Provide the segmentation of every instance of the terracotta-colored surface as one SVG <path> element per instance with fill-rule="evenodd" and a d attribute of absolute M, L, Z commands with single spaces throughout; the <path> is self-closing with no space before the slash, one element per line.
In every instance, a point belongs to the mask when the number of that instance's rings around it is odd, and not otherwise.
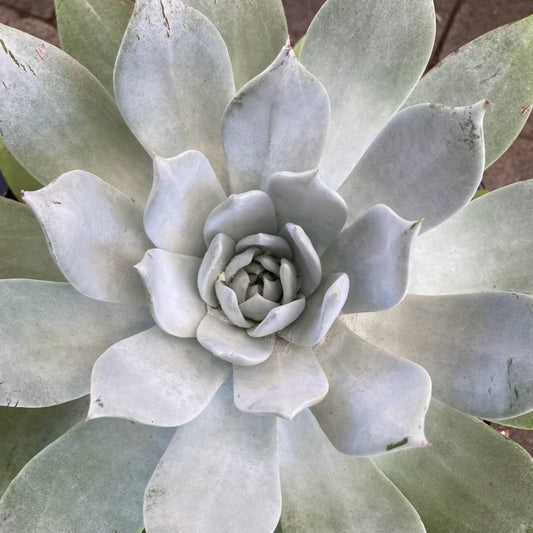
<path fill-rule="evenodd" d="M 517 20 L 533 13 L 533 0 L 515 0 L 504 2 L 500 0 L 434 0 L 437 14 L 437 35 L 431 66 L 459 47 L 484 33 L 504 24 Z M 53 0 L 0 0 L 0 22 L 26 31 L 52 43 L 58 45 L 57 31 L 54 26 Z M 509 183 L 533 178 L 533 120 L 530 119 L 520 136 L 506 154 L 485 173 L 483 182 L 490 189 L 497 188 Z M 283 0 L 293 44 L 304 34 L 312 18 L 325 0 Z M 517 430 L 511 428 L 508 435 L 533 454 L 533 431 Z"/>

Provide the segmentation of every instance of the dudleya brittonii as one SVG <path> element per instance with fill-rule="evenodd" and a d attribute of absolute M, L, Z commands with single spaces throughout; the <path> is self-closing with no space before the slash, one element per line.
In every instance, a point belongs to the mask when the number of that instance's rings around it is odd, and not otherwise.
<path fill-rule="evenodd" d="M 530 211 L 533 187 L 529 181 L 468 204 L 479 183 L 485 162 L 499 157 L 526 118 L 500 119 L 497 97 L 505 98 L 505 75 L 459 103 L 436 96 L 430 76 L 419 83 L 404 109 L 397 112 L 417 83 L 430 54 L 435 30 L 431 1 L 372 3 L 329 0 L 311 26 L 299 61 L 287 44 L 279 2 L 190 2 L 198 11 L 177 1 L 138 0 L 114 66 L 114 95 L 122 116 L 153 161 L 153 186 L 147 155 L 127 131 L 113 102 L 96 80 L 62 53 L 10 28 L 2 28 L 4 95 L 2 133 L 11 150 L 47 187 L 23 196 L 45 231 L 53 257 L 70 283 L 5 279 L 1 284 L 4 343 L 0 393 L 5 406 L 46 407 L 86 395 L 92 366 L 89 422 L 82 422 L 29 463 L 4 494 L 0 517 L 8 531 L 138 531 L 143 495 L 146 531 L 273 531 L 281 515 L 283 531 L 423 531 L 433 523 L 424 501 L 401 475 L 413 453 L 440 453 L 437 429 L 473 422 L 437 401 L 476 416 L 499 418 L 519 416 L 533 409 L 531 340 L 531 278 L 524 267 L 531 258 L 531 236 L 519 219 L 510 233 L 494 228 L 494 248 L 464 230 L 474 223 L 486 223 L 512 199 L 517 218 Z M 25 129 L 37 125 L 19 121 L 45 109 L 46 120 L 39 124 L 45 138 L 67 131 L 53 157 Z M 500 124 L 484 145 L 482 121 L 490 97 Z M 425 448 L 424 421 L 432 391 L 436 399 L 429 412 L 435 451 Z M 384 454 L 374 460 L 412 500 L 424 521 L 370 459 L 350 456 Z M 518 508 L 497 491 L 485 498 L 493 505 Z M 68 482 L 50 477 L 60 462 Z M 533 520 L 529 509 L 516 518 L 521 525 Z M 331 35 L 345 40 L 338 55 Z M 486 435 L 483 429 L 470 425 L 467 432 Z M 524 470 L 531 479 L 531 464 L 521 458 Z M 451 103 L 459 108 L 430 104 L 426 101 Z M 503 245 L 507 262 L 496 260 Z M 118 489 L 121 501 L 108 505 Z M 407 298 L 410 255 L 412 280 Z"/>

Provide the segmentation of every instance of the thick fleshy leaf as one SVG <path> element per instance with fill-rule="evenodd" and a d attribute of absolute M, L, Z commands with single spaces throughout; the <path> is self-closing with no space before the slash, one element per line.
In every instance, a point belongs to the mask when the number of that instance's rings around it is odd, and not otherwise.
<path fill-rule="evenodd" d="M 114 76 L 114 84 L 117 103 L 128 125 L 146 149 L 162 157 L 173 157 L 187 150 L 199 150 L 209 159 L 219 179 L 223 180 L 225 175 L 225 165 L 221 138 L 220 125 L 225 107 L 235 92 L 230 60 L 225 44 L 217 30 L 202 14 L 180 2 L 168 0 L 137 0 L 117 58 Z"/>
<path fill-rule="evenodd" d="M 533 233 L 531 223 L 531 211 L 533 203 L 533 179 L 504 187 L 472 202 L 461 211 L 438 227 L 417 239 L 413 245 L 409 292 L 417 294 L 447 294 L 497 290 L 533 293 L 533 277 L 530 272 L 533 261 Z"/>
<path fill-rule="evenodd" d="M 187 4 L 195 8 L 208 17 L 218 30 L 224 39 L 230 56 L 235 80 L 235 84 L 238 89 L 253 77 L 261 72 L 272 62 L 287 39 L 287 28 L 282 2 L 278 0 L 256 0 L 215 2 L 211 0 L 188 0 Z"/>
<path fill-rule="evenodd" d="M 230 261 L 234 253 L 235 247 L 235 241 L 223 233 L 218 233 L 212 240 L 199 268 L 197 284 L 200 296 L 207 304 L 213 307 L 218 307 L 219 305 L 215 289 L 215 283 Z"/>
<path fill-rule="evenodd" d="M 424 435 L 424 418 L 430 401 L 431 391 L 431 379 L 423 368 L 409 361 L 378 349 L 362 340 L 337 320 L 325 340 L 315 351 L 330 384 L 329 392 L 325 399 L 311 410 L 335 447 L 341 452 L 356 455 L 366 455 L 377 454 L 399 448 L 403 449 L 424 446 L 428 443 Z"/>
<path fill-rule="evenodd" d="M 294 264 L 301 288 L 301 292 L 306 296 L 313 293 L 319 285 L 322 277 L 322 269 L 320 259 L 309 237 L 301 227 L 295 224 L 287 223 L 279 233 L 289 244 L 292 250 L 294 259 Z"/>
<path fill-rule="evenodd" d="M 214 355 L 222 359 L 238 365 L 255 365 L 264 361 L 269 357 L 274 348 L 274 337 L 253 338 L 246 333 L 246 330 L 232 325 L 223 318 L 211 312 L 207 314 L 199 325 L 196 336 L 199 343 Z"/>
<path fill-rule="evenodd" d="M 21 200 L 22 196 L 22 191 L 27 190 L 35 190 L 41 188 L 42 184 L 40 183 L 31 176 L 13 156 L 0 138 L 0 168 L 4 179 L 10 189 L 17 199 Z"/>
<path fill-rule="evenodd" d="M 205 221 L 204 238 L 208 245 L 216 234 L 223 233 L 237 241 L 248 235 L 260 233 L 273 234 L 277 232 L 276 218 L 272 202 L 267 194 L 258 190 L 252 190 L 239 194 L 232 194 L 222 203 L 213 209 Z"/>
<path fill-rule="evenodd" d="M 395 115 L 373 142 L 339 190 L 348 205 L 348 224 L 352 223 L 368 209 L 377 204 L 385 204 L 405 219 L 412 220 L 425 219 L 421 230 L 425 231 L 437 225 L 467 204 L 479 186 L 484 168 L 484 152 L 482 124 L 486 100 L 471 106 L 455 108 L 425 104 L 410 107 Z"/>
<path fill-rule="evenodd" d="M 279 227 L 283 227 L 287 222 L 291 222 L 302 227 L 310 238 L 319 255 L 328 247 L 341 230 L 346 221 L 346 205 L 343 198 L 328 187 L 323 182 L 318 176 L 318 169 L 301 173 L 279 172 L 269 177 L 266 183 L 265 189 L 273 201 Z"/>
<path fill-rule="evenodd" d="M 489 107 L 484 121 L 486 157 L 486 166 L 490 165 L 501 156 L 520 132 L 530 113 L 533 100 L 533 72 L 531 54 L 533 43 L 533 15 L 520 21 L 504 26 L 486 34 L 462 47 L 457 53 L 451 54 L 426 74 L 411 94 L 405 105 L 427 102 L 439 103 L 451 106 L 458 106 L 488 98 L 494 105 Z"/>
<path fill-rule="evenodd" d="M 141 280 L 134 268 L 151 244 L 145 235 L 142 222 L 142 208 L 131 199 L 94 175 L 78 170 L 62 175 L 48 186 L 40 190 L 25 193 L 24 200 L 34 212 L 45 232 L 50 250 L 61 271 L 80 293 L 99 300 L 133 304 L 144 304 L 146 300 Z"/>
<path fill-rule="evenodd" d="M 418 233 L 420 226 L 419 222 L 414 223 L 401 218 L 385 205 L 375 205 L 340 234 L 336 241 L 328 248 L 322 257 L 322 265 L 325 272 L 345 272 L 349 278 L 349 293 L 343 312 L 349 313 L 375 311 L 389 308 L 399 303 L 405 295 L 407 289 L 411 243 Z"/>
<path fill-rule="evenodd" d="M 433 383 L 433 394 L 436 398 L 461 411 L 484 418 L 507 418 L 533 410 L 533 297 L 514 293 L 494 292 L 444 296 L 409 296 L 396 308 L 376 314 L 360 314 L 350 325 L 355 332 L 376 346 L 422 365 L 430 373 Z"/>
<path fill-rule="evenodd" d="M 323 278 L 321 283 L 315 292 L 308 297 L 305 309 L 298 319 L 282 332 L 282 336 L 291 342 L 301 346 L 313 346 L 322 340 L 327 333 L 344 306 L 349 292 L 349 280 L 347 275 L 343 273 L 334 273 Z"/>
<path fill-rule="evenodd" d="M 247 330 L 247 334 L 253 337 L 264 337 L 271 334 L 279 332 L 292 323 L 302 314 L 306 306 L 306 299 L 302 297 L 284 304 L 279 305 L 270 311 L 262 321 L 258 325 Z"/>
<path fill-rule="evenodd" d="M 292 259 L 292 252 L 287 242 L 281 237 L 264 233 L 256 233 L 258 234 L 249 235 L 239 240 L 235 248 L 236 253 L 239 253 L 251 246 L 258 247 L 279 258 L 283 257 L 287 259 Z"/>
<path fill-rule="evenodd" d="M 252 326 L 253 322 L 245 318 L 239 308 L 236 292 L 220 280 L 215 283 L 215 288 L 217 299 L 226 317 L 235 325 L 242 328 L 247 328 Z"/>
<path fill-rule="evenodd" d="M 144 215 L 144 224 L 147 235 L 157 247 L 173 252 L 200 257 L 205 253 L 206 249 L 203 237 L 203 229 L 206 218 L 215 207 L 227 198 L 206 157 L 198 151 L 189 151 L 173 158 L 167 159 L 156 157 L 154 161 L 154 182 Z"/>
<path fill-rule="evenodd" d="M 149 296 L 150 306 L 154 319 L 161 329 L 170 334 L 180 337 L 195 337 L 197 327 L 206 313 L 206 307 L 197 289 L 198 272 L 201 262 L 200 258 L 178 254 L 159 249 L 152 249 L 147 251 L 142 261 L 136 267 L 146 287 Z"/>
<path fill-rule="evenodd" d="M 0 497 L 11 481 L 29 460 L 49 444 L 58 438 L 75 424 L 84 418 L 87 412 L 88 404 L 88 396 L 73 401 L 52 407 L 31 409 L 8 407 L 0 407 L 0 433 L 2 437 L 2 445 L 0 449 Z"/>
<path fill-rule="evenodd" d="M 503 419 L 493 419 L 494 422 L 508 426 L 517 428 L 526 429 L 533 429 L 533 411 L 515 417 Z"/>
<path fill-rule="evenodd" d="M 426 533 L 421 521 L 412 506 L 399 491 L 375 466 L 370 459 L 345 455 L 336 450 L 323 433 L 309 411 L 305 411 L 289 422 L 278 419 L 278 445 L 283 505 L 281 524 L 283 531 L 294 533 L 317 533 L 332 532 L 355 533 L 359 532 Z"/>
<path fill-rule="evenodd" d="M 27 464 L 10 486 L 0 502 L 0 520 L 3 528 L 13 533 L 42 532 L 64 532 L 91 533 L 98 531 L 140 531 L 143 525 L 142 514 L 143 492 L 152 472 L 171 438 L 174 430 L 165 428 L 157 428 L 134 424 L 123 420 L 95 420 L 80 423 L 49 446 Z M 119 494 L 121 505 L 116 505 Z"/>
<path fill-rule="evenodd" d="M 328 382 L 325 375 L 312 350 L 278 340 L 272 355 L 263 363 L 250 367 L 234 367 L 234 398 L 235 404 L 241 411 L 262 415 L 276 415 L 287 419 L 291 419 L 302 410 L 319 402 L 324 398 L 328 391 Z"/>
<path fill-rule="evenodd" d="M 533 527 L 533 507 L 530 502 L 533 488 L 533 464 L 527 452 L 480 421 L 455 411 L 436 401 L 432 401 L 426 421 L 427 433 L 431 446 L 425 449 L 385 455 L 375 458 L 376 463 L 411 502 L 419 513 L 428 532 L 494 533 L 528 531 Z"/>
<path fill-rule="evenodd" d="M 317 167 L 326 137 L 330 111 L 328 96 L 320 82 L 298 62 L 291 48 L 287 44 L 268 68 L 242 88 L 230 103 L 224 114 L 222 130 L 225 152 L 227 156 L 231 190 L 237 192 L 264 188 L 265 180 L 273 173 L 283 171 L 302 172 Z"/>
<path fill-rule="evenodd" d="M 1 133 L 7 147 L 28 172 L 45 185 L 65 172 L 81 169 L 94 173 L 140 202 L 145 202 L 150 189 L 151 161 L 125 125 L 111 97 L 100 83 L 83 67 L 62 51 L 39 39 L 9 27 L 0 25 L 0 35 L 3 45 L 0 55 L 0 75 L 4 83 L 0 105 L 2 120 Z"/>
<path fill-rule="evenodd" d="M 404 101 L 423 72 L 432 51 L 435 29 L 435 16 L 432 0 L 421 0 L 414 2 L 410 0 L 375 0 L 371 2 L 360 0 L 329 0 L 318 13 L 311 25 L 302 46 L 300 57 L 302 61 L 323 83 L 331 100 L 332 117 L 325 152 L 320 165 L 324 181 L 335 190 L 339 187 L 375 137 Z M 459 105 L 476 101 L 469 99 Z"/>
<path fill-rule="evenodd" d="M 197 343 L 195 339 L 181 339 L 166 334 L 156 326 L 148 330 L 118 342 L 108 349 L 95 363 L 91 380 L 91 403 L 88 418 L 111 417 L 125 418 L 140 423 L 167 427 L 184 424 L 195 418 L 207 405 L 226 378 L 231 369 L 230 365 L 214 357 Z"/>
<path fill-rule="evenodd" d="M 102 352 L 115 342 L 149 327 L 154 323 L 145 308 L 99 302 L 82 296 L 66 283 L 25 280 L 1 280 L 0 285 L 0 339 L 0 359 L 2 363 L 0 370 L 0 404 L 24 407 L 44 407 L 68 401 L 83 396 L 89 392 L 91 368 Z"/>
<path fill-rule="evenodd" d="M 124 1 L 94 0 L 56 0 L 56 17 L 62 49 L 73 57 L 94 74 L 106 88 L 111 95 L 113 94 L 113 70 L 119 47 L 133 9 L 133 5 Z"/>
<path fill-rule="evenodd" d="M 276 451 L 276 427 L 274 417 L 260 417 L 240 412 L 233 404 L 231 381 L 227 381 L 204 412 L 195 420 L 179 429 L 156 469 L 146 489 L 144 513 L 146 531 L 252 531 L 259 533 L 269 533 L 273 531 L 278 521 L 281 509 L 281 499 Z"/>
<path fill-rule="evenodd" d="M 50 255 L 42 230 L 29 208 L 21 203 L 0 197 L 0 278 L 20 278 L 41 279 L 53 281 L 61 281 L 65 279 Z"/>

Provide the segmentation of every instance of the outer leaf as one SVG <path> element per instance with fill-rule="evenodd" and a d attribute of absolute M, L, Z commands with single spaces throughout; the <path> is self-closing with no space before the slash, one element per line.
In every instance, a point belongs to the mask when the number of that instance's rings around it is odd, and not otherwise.
<path fill-rule="evenodd" d="M 407 221 L 398 216 L 385 205 L 378 204 L 370 209 L 350 226 L 341 233 L 337 239 L 326 251 L 322 257 L 323 270 L 328 273 L 345 272 L 349 278 L 349 292 L 343 312 L 348 313 L 375 311 L 389 308 L 399 303 L 405 295 L 407 288 L 411 243 L 418 233 L 421 223 Z"/>
<path fill-rule="evenodd" d="M 107 417 L 115 417 L 124 418 L 145 424 L 161 426 L 177 426 L 188 422 L 197 416 L 207 405 L 227 376 L 231 367 L 213 356 L 192 339 L 180 339 L 166 334 L 156 327 L 120 341 L 109 348 L 94 365 L 91 381 L 91 405 L 88 418 Z"/>
<path fill-rule="evenodd" d="M 53 46 L 27 34 L 6 26 L 0 26 L 0 79 L 4 82 L 0 104 L 2 119 L 0 132 L 8 148 L 25 169 L 41 183 L 46 184 L 61 174 L 74 169 L 82 169 L 94 173 L 139 201 L 144 203 L 150 190 L 151 161 L 128 130 L 111 97 L 104 88 L 88 71 L 69 56 Z"/>
<path fill-rule="evenodd" d="M 323 533 L 327 531 L 349 533 L 366 532 L 425 533 L 424 525 L 411 505 L 394 485 L 388 481 L 368 458 L 356 458 L 338 452 L 327 439 L 307 409 L 290 422 L 278 420 L 278 449 L 280 465 L 283 505 L 281 523 L 284 531 L 292 533 Z"/>
<path fill-rule="evenodd" d="M 271 356 L 263 363 L 250 367 L 238 366 L 234 367 L 234 395 L 235 405 L 244 412 L 259 414 L 270 414 L 289 419 L 293 418 L 298 412 L 319 402 L 324 398 L 328 390 L 328 382 L 316 357 L 311 350 L 278 340 L 277 344 Z"/>
<path fill-rule="evenodd" d="M 268 68 L 243 87 L 232 100 L 225 111 L 222 126 L 223 141 L 227 158 L 232 193 L 263 188 L 266 180 L 271 174 L 282 171 L 303 172 L 317 167 L 325 141 L 330 114 L 329 99 L 324 87 L 312 74 L 299 63 L 288 44 Z"/>
<path fill-rule="evenodd" d="M 179 429 L 154 473 L 146 489 L 144 514 L 146 530 L 151 531 L 253 531 L 259 533 L 270 533 L 278 522 L 281 506 L 278 466 L 276 454 L 276 430 L 274 417 L 261 417 L 240 412 L 233 404 L 231 381 L 227 381 L 215 397 L 208 408 L 195 420 Z"/>
<path fill-rule="evenodd" d="M 427 445 L 423 430 L 425 414 L 429 404 L 431 391 L 431 381 L 426 371 L 419 366 L 371 346 L 355 335 L 337 320 L 323 343 L 314 349 L 331 386 L 324 400 L 311 409 L 324 431 L 336 448 L 342 452 L 353 455 L 366 455 L 382 453 L 399 448 L 403 449 Z"/>
<path fill-rule="evenodd" d="M 417 294 L 447 294 L 494 290 L 533 293 L 533 277 L 530 272 L 533 261 L 533 233 L 531 225 L 531 211 L 533 204 L 533 180 L 510 185 L 486 195 L 468 205 L 461 211 L 438 227 L 417 239 L 413 246 L 411 273 L 412 277 L 408 291 Z"/>
<path fill-rule="evenodd" d="M 138 0 L 135 5 L 134 12 L 125 34 L 117 59 L 114 81 L 116 100 L 128 125 L 146 149 L 162 157 L 172 157 L 191 149 L 199 150 L 209 159 L 219 179 L 223 179 L 225 166 L 221 140 L 220 125 L 224 109 L 234 93 L 234 86 L 230 60 L 223 40 L 215 28 L 203 15 L 179 1 L 165 0 Z"/>
<path fill-rule="evenodd" d="M 490 165 L 501 156 L 517 136 L 524 125 L 530 113 L 533 100 L 533 58 L 531 51 L 533 44 L 533 15 L 524 19 L 494 30 L 465 45 L 456 54 L 451 54 L 429 72 L 416 87 L 405 104 L 406 106 L 424 102 L 440 103 L 451 106 L 457 106 L 487 98 L 495 104 L 488 109 L 484 122 L 485 130 L 486 166 Z"/>
<path fill-rule="evenodd" d="M 0 449 L 0 496 L 15 476 L 30 459 L 45 447 L 59 437 L 72 426 L 84 418 L 88 407 L 88 398 L 84 397 L 68 403 L 46 408 L 34 409 L 7 407 L 0 407 L 0 433 L 2 437 L 2 445 Z"/>
<path fill-rule="evenodd" d="M 409 296 L 396 308 L 377 314 L 359 314 L 351 325 L 355 332 L 374 345 L 397 355 L 411 359 L 426 368 L 431 376 L 433 384 L 433 393 L 436 398 L 461 411 L 484 418 L 501 418 L 512 417 L 530 411 L 533 407 L 533 297 L 511 293 L 496 292 L 446 296 Z"/>
<path fill-rule="evenodd" d="M 237 0 L 215 2 L 211 0 L 188 0 L 187 4 L 197 9 L 210 19 L 225 40 L 231 60 L 237 90 L 248 81 L 263 70 L 271 63 L 287 40 L 287 27 L 282 2 L 278 0 Z"/>
<path fill-rule="evenodd" d="M 432 0 L 381 0 L 369 2 L 362 0 L 329 0 L 322 8 L 313 21 L 303 43 L 300 56 L 302 61 L 323 83 L 331 99 L 332 117 L 324 156 L 320 164 L 323 178 L 330 187 L 337 190 L 371 142 L 407 97 L 421 75 L 431 54 L 435 30 L 434 8 Z M 475 98 L 461 104 L 475 102 Z"/>
<path fill-rule="evenodd" d="M 497 423 L 517 428 L 526 429 L 533 429 L 533 411 L 529 411 L 531 412 L 516 417 L 504 419 L 494 419 L 493 421 Z"/>
<path fill-rule="evenodd" d="M 82 296 L 66 283 L 60 283 L 25 280 L 1 280 L 0 285 L 0 337 L 2 341 L 0 345 L 0 404 L 24 407 L 43 407 L 68 401 L 88 393 L 92 366 L 103 351 L 112 344 L 151 326 L 153 322 L 145 308 L 99 302 Z"/>
<path fill-rule="evenodd" d="M 456 533 L 499 533 L 503 531 L 526 532 L 533 530 L 533 507 L 530 502 L 533 489 L 533 465 L 531 457 L 517 445 L 479 421 L 447 407 L 434 400 L 431 405 L 427 418 L 427 434 L 432 446 L 425 449 L 385 455 L 375 458 L 376 463 L 411 502 L 419 513 L 429 533 L 448 531 Z"/>
<path fill-rule="evenodd" d="M 486 100 L 474 105 L 460 108 L 449 108 L 427 104 L 410 107 L 395 115 L 373 142 L 339 190 L 348 205 L 348 223 L 352 222 L 375 204 L 385 204 L 407 220 L 424 220 L 421 230 L 425 231 L 437 225 L 470 202 L 481 180 L 484 166 L 484 151 L 482 123 Z"/>
<path fill-rule="evenodd" d="M 13 194 L 20 200 L 22 190 L 35 190 L 40 188 L 42 184 L 35 180 L 20 164 L 13 156 L 0 138 L 0 169 L 5 180 Z"/>
<path fill-rule="evenodd" d="M 80 423 L 30 461 L 8 488 L 0 503 L 0 522 L 5 530 L 14 533 L 26 533 L 30 531 L 92 533 L 96 531 L 109 532 L 113 531 L 128 532 L 141 530 L 143 521 L 141 513 L 143 493 L 149 478 L 173 434 L 173 430 L 149 427 L 116 420 L 96 420 Z M 117 495 L 121 496 L 117 506 Z"/>
<path fill-rule="evenodd" d="M 21 203 L 0 197 L 0 278 L 25 278 L 42 279 L 54 281 L 61 281 L 65 278 L 58 269 L 50 254 L 41 228 L 28 207 Z"/>
<path fill-rule="evenodd" d="M 24 199 L 34 212 L 46 234 L 51 253 L 65 276 L 80 293 L 99 300 L 133 304 L 146 304 L 146 298 L 141 280 L 134 268 L 151 244 L 144 233 L 142 208 L 130 198 L 90 173 L 82 171 L 72 171 L 63 175 L 43 189 L 26 193 Z"/>
<path fill-rule="evenodd" d="M 113 70 L 118 50 L 124 33 L 133 9 L 133 5 L 123 0 L 55 0 L 57 24 L 62 48 L 94 74 L 106 88 L 111 95 L 113 94 Z"/>

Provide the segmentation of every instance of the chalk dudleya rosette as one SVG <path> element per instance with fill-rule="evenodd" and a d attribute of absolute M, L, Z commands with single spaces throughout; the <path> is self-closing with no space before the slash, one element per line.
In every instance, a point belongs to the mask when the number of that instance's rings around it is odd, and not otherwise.
<path fill-rule="evenodd" d="M 532 17 L 483 37 L 421 78 L 435 39 L 432 1 L 327 1 L 312 23 L 298 59 L 286 41 L 286 26 L 279 1 L 137 1 L 135 7 L 118 1 L 56 1 L 62 46 L 90 70 L 56 48 L 8 27 L 0 28 L 1 134 L 11 152 L 44 187 L 22 194 L 26 205 L 2 200 L 3 241 L 16 250 L 2 268 L 0 374 L 1 423 L 10 430 L 5 454 L 15 467 L 0 505 L 0 524 L 8 531 L 266 531 L 298 531 L 426 531 L 444 526 L 460 532 L 481 497 L 484 512 L 475 521 L 484 532 L 533 524 L 528 498 L 533 476 L 530 457 L 473 418 L 508 419 L 529 428 L 533 399 L 531 264 L 533 243 L 527 222 L 533 199 L 532 182 L 519 183 L 470 203 L 485 168 L 506 150 L 528 117 L 533 69 L 527 50 L 533 41 Z M 513 491 L 499 479 L 489 490 L 479 471 L 504 457 L 514 460 L 504 466 Z M 43 445 L 18 445 L 19 435 L 6 417 L 15 410 Z M 31 212 L 41 225 L 56 266 L 46 259 L 42 233 Z M 23 462 L 71 427 L 20 470 Z M 90 385 L 89 421 L 82 420 Z M 9 240 L 8 232 L 16 225 L 18 241 Z"/>

